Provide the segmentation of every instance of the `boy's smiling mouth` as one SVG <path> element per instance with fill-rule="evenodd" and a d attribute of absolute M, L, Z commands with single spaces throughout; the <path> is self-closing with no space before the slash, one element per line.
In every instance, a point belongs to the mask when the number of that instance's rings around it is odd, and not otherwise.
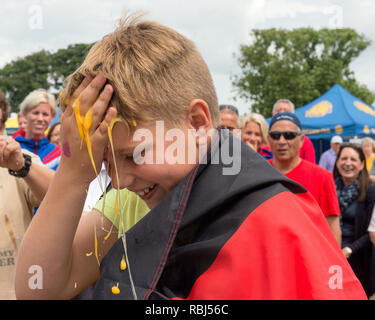
<path fill-rule="evenodd" d="M 142 200 L 147 200 L 151 198 L 155 191 L 157 186 L 158 185 L 154 184 L 144 189 L 139 191 L 135 191 L 136 194 L 142 198 Z"/>

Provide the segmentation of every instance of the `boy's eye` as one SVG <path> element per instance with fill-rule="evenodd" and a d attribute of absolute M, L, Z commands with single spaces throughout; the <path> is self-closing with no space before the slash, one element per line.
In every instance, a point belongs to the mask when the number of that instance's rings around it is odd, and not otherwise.
<path fill-rule="evenodd" d="M 133 154 L 129 154 L 131 155 L 124 155 L 125 160 L 132 161 L 134 160 Z"/>
<path fill-rule="evenodd" d="M 145 154 L 145 149 L 143 149 L 139 152 L 134 152 L 131 157 L 133 161 L 136 160 L 141 160 L 139 159 L 144 158 Z"/>
<path fill-rule="evenodd" d="M 134 159 L 139 159 L 139 158 L 144 156 L 145 152 L 143 151 L 141 152 L 135 153 L 124 155 L 125 160 L 132 161 L 136 160 Z"/>

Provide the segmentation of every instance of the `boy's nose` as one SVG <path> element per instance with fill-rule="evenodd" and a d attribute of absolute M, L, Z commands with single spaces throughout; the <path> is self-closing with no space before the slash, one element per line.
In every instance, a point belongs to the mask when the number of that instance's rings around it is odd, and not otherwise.
<path fill-rule="evenodd" d="M 134 169 L 133 170 L 128 166 L 122 166 L 118 174 L 116 174 L 115 167 L 111 165 L 111 177 L 112 185 L 116 188 L 118 188 L 122 189 L 127 188 L 131 189 L 133 185 L 134 186 L 136 179 L 133 173 Z M 119 181 L 117 181 L 117 177 L 119 177 Z"/>
<path fill-rule="evenodd" d="M 132 185 L 133 187 L 135 182 L 135 178 L 132 174 L 128 173 L 126 174 L 122 174 L 122 176 L 120 180 L 120 187 L 121 189 L 125 188 L 129 188 L 131 189 Z"/>

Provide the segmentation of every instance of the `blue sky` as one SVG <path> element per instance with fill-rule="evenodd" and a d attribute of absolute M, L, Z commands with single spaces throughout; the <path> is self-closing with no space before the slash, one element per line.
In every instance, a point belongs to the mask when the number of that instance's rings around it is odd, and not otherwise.
<path fill-rule="evenodd" d="M 194 41 L 207 63 L 212 73 L 220 103 L 231 103 L 237 105 L 242 113 L 248 112 L 251 103 L 241 100 L 233 101 L 235 93 L 231 84 L 231 77 L 240 71 L 235 55 L 239 53 L 239 45 L 252 43 L 249 33 L 252 28 L 293 28 L 302 27 L 327 28 L 350 27 L 365 35 L 372 43 L 351 66 L 359 82 L 366 85 L 370 90 L 375 91 L 375 78 L 372 73 L 375 57 L 375 1 L 367 0 L 358 1 L 346 0 L 338 1 L 268 0 L 192 0 L 188 1 L 176 0 L 86 0 L 2 0 L 2 8 L 0 12 L 0 19 L 2 27 L 0 31 L 0 66 L 14 59 L 42 49 L 55 50 L 65 47 L 70 44 L 94 42 L 113 30 L 115 23 L 125 9 L 130 11 L 141 10 L 147 13 L 146 17 L 174 28 Z"/>

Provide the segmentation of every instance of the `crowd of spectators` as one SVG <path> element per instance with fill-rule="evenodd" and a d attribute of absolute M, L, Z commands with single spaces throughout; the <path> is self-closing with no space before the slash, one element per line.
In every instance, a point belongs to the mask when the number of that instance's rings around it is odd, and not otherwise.
<path fill-rule="evenodd" d="M 273 105 L 272 118 L 267 121 L 262 114 L 251 113 L 241 117 L 235 105 L 218 104 L 208 70 L 192 42 L 174 31 L 154 23 L 131 23 L 95 45 L 82 66 L 68 80 L 67 91 L 72 102 L 61 99 L 62 118 L 50 126 L 58 107 L 54 96 L 42 88 L 29 93 L 19 107 L 19 130 L 12 136 L 0 135 L 0 219 L 0 299 L 15 299 L 14 282 L 18 297 L 65 298 L 104 298 L 127 290 L 135 296 L 140 292 L 147 298 L 264 298 L 362 298 L 362 289 L 368 298 L 375 292 L 375 185 L 375 142 L 366 136 L 360 146 L 346 143 L 339 135 L 331 138 L 329 150 L 322 154 L 318 165 L 312 141 L 303 133 L 303 125 L 296 115 L 293 102 L 282 97 Z M 186 132 L 190 129 L 219 132 L 218 142 L 213 137 L 207 157 L 214 156 L 216 147 L 222 150 L 240 139 L 240 149 L 241 169 L 236 178 L 217 174 L 217 167 L 209 165 L 198 167 L 190 163 L 179 164 L 159 163 L 148 165 L 135 165 L 133 155 L 127 151 L 135 142 L 129 142 L 130 133 L 146 123 L 151 132 L 158 130 L 149 123 L 160 118 Z M 25 279 L 29 264 L 39 258 L 47 265 L 43 292 L 28 290 Z M 134 271 L 136 282 L 146 281 L 145 288 L 136 288 L 129 269 L 128 284 L 123 287 L 107 281 L 117 273 L 130 268 L 126 249 L 141 257 Z M 342 266 L 345 288 L 339 292 L 321 286 L 329 283 L 321 277 L 329 263 Z M 10 107 L 4 93 L 0 91 L 0 133 L 4 130 Z M 154 60 L 161 64 L 159 53 L 164 67 L 141 69 Z M 186 55 L 178 69 L 170 61 L 182 54 Z M 128 231 L 135 237 L 127 248 L 125 235 Z M 191 99 L 190 92 L 198 92 L 207 99 Z M 127 47 L 117 53 L 120 58 L 109 53 L 114 47 Z M 146 48 L 139 52 L 135 60 L 131 60 L 134 48 Z M 112 59 L 124 59 L 132 66 L 117 64 Z M 191 103 L 186 106 L 178 103 L 182 97 Z M 153 276 L 156 255 L 161 259 Z M 134 67 L 139 69 L 136 77 L 128 72 Z M 164 45 L 164 50 L 151 49 L 157 44 Z M 126 126 L 114 125 L 120 117 Z M 234 262 L 231 267 L 224 263 L 226 258 Z M 121 35 L 130 37 L 131 41 L 123 41 Z M 157 81 L 147 79 L 151 72 Z M 104 290 L 109 286 L 113 287 L 112 293 Z M 203 142 L 197 138 L 196 149 Z M 151 258 L 141 260 L 148 252 Z M 111 75 L 116 81 L 107 82 Z M 139 279 L 141 270 L 145 278 Z M 113 267 L 114 260 L 120 267 Z M 82 104 L 74 104 L 79 98 Z"/>

